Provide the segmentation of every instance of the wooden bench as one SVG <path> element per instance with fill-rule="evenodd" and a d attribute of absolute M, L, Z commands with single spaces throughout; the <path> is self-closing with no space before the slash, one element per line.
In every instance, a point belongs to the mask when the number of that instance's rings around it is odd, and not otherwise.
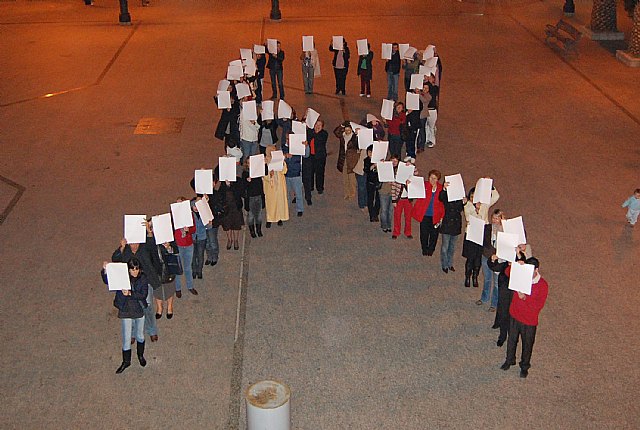
<path fill-rule="evenodd" d="M 572 50 L 578 56 L 577 47 L 577 42 L 582 38 L 582 33 L 567 21 L 560 19 L 556 25 L 547 24 L 545 30 L 546 37 L 545 42 L 549 44 L 549 38 L 555 38 L 558 45 L 561 45 L 566 55 Z"/>

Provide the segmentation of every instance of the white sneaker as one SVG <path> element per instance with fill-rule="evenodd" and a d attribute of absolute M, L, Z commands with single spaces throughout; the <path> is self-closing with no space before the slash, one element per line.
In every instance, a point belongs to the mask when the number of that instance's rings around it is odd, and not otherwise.
<path fill-rule="evenodd" d="M 369 94 L 367 94 L 366 97 L 369 98 L 372 96 Z"/>
<path fill-rule="evenodd" d="M 362 93 L 360 93 L 360 97 L 364 97 L 364 94 Z"/>
<path fill-rule="evenodd" d="M 428 142 L 426 146 L 429 148 L 431 148 L 435 146 L 435 143 L 433 142 Z"/>

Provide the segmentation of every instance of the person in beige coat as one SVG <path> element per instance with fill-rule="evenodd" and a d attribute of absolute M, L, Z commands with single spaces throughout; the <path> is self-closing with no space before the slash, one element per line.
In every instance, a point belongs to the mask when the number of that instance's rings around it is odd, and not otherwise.
<path fill-rule="evenodd" d="M 265 198 L 266 217 L 267 217 L 266 227 L 270 228 L 272 223 L 275 222 L 280 226 L 289 219 L 289 213 L 286 180 L 285 176 L 287 169 L 286 163 L 283 163 L 283 169 L 279 171 L 268 169 L 268 173 L 262 178 L 263 182 L 263 187 Z M 268 166 L 272 159 L 272 152 L 276 150 L 275 145 L 271 145 L 266 148 L 265 160 Z"/>

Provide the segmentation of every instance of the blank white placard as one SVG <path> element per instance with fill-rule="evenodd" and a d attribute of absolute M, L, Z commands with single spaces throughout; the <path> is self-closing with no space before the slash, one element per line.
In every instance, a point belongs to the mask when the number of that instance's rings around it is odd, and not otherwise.
<path fill-rule="evenodd" d="M 388 141 L 373 141 L 373 149 L 371 159 L 371 163 L 377 163 L 385 160 L 387 155 L 389 143 Z"/>
<path fill-rule="evenodd" d="M 395 180 L 392 161 L 382 161 L 377 163 L 378 179 L 381 182 L 394 182 Z"/>
<path fill-rule="evenodd" d="M 306 126 L 311 129 L 313 129 L 320 115 L 319 113 L 311 108 L 308 108 L 306 114 Z"/>
<path fill-rule="evenodd" d="M 332 36 L 332 46 L 334 50 L 343 50 L 344 42 L 343 36 Z"/>
<path fill-rule="evenodd" d="M 244 73 L 244 71 L 241 63 L 240 65 L 229 65 L 227 69 L 227 74 L 226 79 L 230 81 L 236 81 L 241 79 Z"/>
<path fill-rule="evenodd" d="M 240 48 L 240 55 L 241 59 L 245 60 L 248 59 L 252 59 L 252 49 Z"/>
<path fill-rule="evenodd" d="M 255 60 L 254 60 L 250 58 L 249 59 L 243 60 L 244 74 L 248 76 L 254 76 L 256 73 L 257 69 L 256 65 Z"/>
<path fill-rule="evenodd" d="M 367 39 L 359 39 L 361 40 L 357 40 L 357 43 L 358 55 L 367 55 L 369 52 Z"/>
<path fill-rule="evenodd" d="M 413 89 L 422 89 L 424 84 L 423 85 L 424 79 L 424 75 L 417 73 L 419 74 L 412 74 L 411 77 L 410 88 Z"/>
<path fill-rule="evenodd" d="M 409 47 L 404 53 L 404 55 L 403 59 L 412 60 L 414 55 L 417 51 L 417 49 L 413 47 Z"/>
<path fill-rule="evenodd" d="M 170 205 L 173 222 L 174 229 L 177 230 L 186 227 L 192 227 L 194 224 L 191 210 L 190 201 L 186 201 L 173 203 Z"/>
<path fill-rule="evenodd" d="M 357 135 L 358 141 L 358 145 L 359 149 L 366 149 L 373 144 L 373 129 L 364 127 L 359 130 Z"/>
<path fill-rule="evenodd" d="M 434 57 L 430 58 L 425 61 L 425 65 L 429 68 L 433 68 L 437 67 L 437 63 L 438 59 L 437 57 Z"/>
<path fill-rule="evenodd" d="M 445 182 L 448 182 L 449 184 L 447 188 L 447 196 L 449 202 L 453 201 L 462 200 L 466 196 L 465 191 L 463 180 L 461 174 L 451 175 L 445 176 Z"/>
<path fill-rule="evenodd" d="M 224 156 L 219 158 L 219 165 L 218 163 L 220 178 L 221 181 L 225 181 L 236 182 L 236 157 L 228 157 Z"/>
<path fill-rule="evenodd" d="M 199 169 L 194 171 L 195 183 L 195 192 L 198 194 L 213 194 L 213 169 Z"/>
<path fill-rule="evenodd" d="M 265 158 L 263 153 L 258 155 L 249 156 L 250 178 L 262 178 L 265 174 Z"/>
<path fill-rule="evenodd" d="M 264 54 L 266 53 L 265 46 L 263 45 L 254 44 L 253 51 L 257 54 Z"/>
<path fill-rule="evenodd" d="M 219 81 L 219 83 L 217 89 L 218 92 L 223 91 L 228 91 L 228 90 L 230 83 L 228 80 L 224 79 L 223 79 Z"/>
<path fill-rule="evenodd" d="M 486 204 L 490 204 L 491 202 L 492 179 L 488 178 L 480 178 L 477 182 L 475 188 L 473 200 L 474 204 L 478 202 Z"/>
<path fill-rule="evenodd" d="M 257 107 L 255 99 L 250 101 L 246 101 L 242 102 L 242 118 L 246 120 L 257 120 Z"/>
<path fill-rule="evenodd" d="M 511 262 L 515 262 L 516 252 L 516 248 L 518 245 L 518 236 L 510 233 L 498 232 L 496 242 L 496 254 L 498 258 Z"/>
<path fill-rule="evenodd" d="M 302 36 L 302 50 L 305 51 L 313 51 L 314 49 L 314 40 L 313 36 Z"/>
<path fill-rule="evenodd" d="M 173 227 L 170 213 L 165 213 L 157 216 L 153 216 L 152 219 L 153 232 L 156 244 L 159 245 L 165 243 L 174 241 Z"/>
<path fill-rule="evenodd" d="M 249 85 L 243 82 L 242 82 L 235 84 L 235 87 L 238 99 L 242 99 L 243 98 L 251 95 L 251 91 Z"/>
<path fill-rule="evenodd" d="M 518 244 L 525 244 L 527 243 L 526 239 L 526 235 L 524 227 L 523 220 L 522 216 L 518 216 L 518 217 L 506 220 L 502 220 L 503 230 L 507 233 L 511 233 L 517 235 L 518 239 Z"/>
<path fill-rule="evenodd" d="M 392 56 L 392 44 L 388 43 L 382 43 L 381 54 L 381 58 L 384 60 L 390 60 Z"/>
<path fill-rule="evenodd" d="M 407 188 L 408 198 L 426 198 L 426 192 L 424 182 L 424 178 L 422 177 L 413 176 L 409 179 L 409 183 Z"/>
<path fill-rule="evenodd" d="M 146 219 L 146 215 L 124 215 L 124 237 L 129 244 L 142 243 L 146 243 L 146 228 L 145 223 Z"/>
<path fill-rule="evenodd" d="M 433 45 L 428 45 L 426 49 L 424 50 L 423 57 L 424 60 L 434 57 L 435 53 L 435 46 Z"/>
<path fill-rule="evenodd" d="M 483 246 L 484 236 L 484 227 L 485 225 L 484 220 L 471 216 L 468 220 L 466 235 L 466 239 L 479 245 Z"/>
<path fill-rule="evenodd" d="M 521 292 L 527 295 L 531 295 L 531 290 L 533 279 L 533 274 L 536 266 L 529 264 L 523 264 L 515 263 L 511 265 L 508 289 L 515 291 Z"/>
<path fill-rule="evenodd" d="M 290 119 L 292 115 L 292 109 L 290 105 L 286 102 L 284 100 L 280 100 L 278 103 L 278 111 L 277 111 L 279 120 L 280 119 Z"/>
<path fill-rule="evenodd" d="M 394 101 L 393 100 L 383 99 L 382 104 L 381 111 L 381 115 L 384 119 L 388 120 L 392 120 L 393 118 Z"/>
<path fill-rule="evenodd" d="M 415 170 L 415 166 L 409 163 L 400 162 L 397 169 L 396 176 L 396 182 L 403 184 L 412 176 Z"/>
<path fill-rule="evenodd" d="M 267 39 L 267 49 L 269 53 L 273 55 L 277 55 L 277 40 L 275 39 Z"/>
<path fill-rule="evenodd" d="M 406 95 L 406 109 L 409 110 L 419 110 L 420 108 L 420 104 L 419 95 L 415 93 L 407 92 Z"/>
<path fill-rule="evenodd" d="M 292 132 L 295 134 L 299 134 L 306 135 L 306 124 L 300 121 L 293 120 L 292 123 Z"/>
<path fill-rule="evenodd" d="M 284 166 L 284 155 L 282 151 L 280 150 L 276 150 L 278 151 L 271 151 L 271 160 L 268 165 L 268 170 L 271 171 L 271 170 L 276 171 L 282 171 Z"/>
<path fill-rule="evenodd" d="M 214 219 L 211 209 L 208 203 L 205 199 L 201 199 L 195 202 L 196 209 L 197 209 L 203 224 L 207 224 Z"/>
<path fill-rule="evenodd" d="M 261 114 L 262 120 L 273 120 L 274 118 L 274 101 L 272 100 L 263 100 L 262 103 L 262 110 Z"/>
<path fill-rule="evenodd" d="M 404 58 L 406 52 L 410 47 L 410 45 L 408 44 L 399 44 L 399 52 L 400 58 Z"/>
<path fill-rule="evenodd" d="M 217 96 L 217 105 L 218 109 L 226 109 L 231 108 L 231 104 L 230 91 L 218 91 Z"/>
<path fill-rule="evenodd" d="M 129 277 L 129 273 L 127 263 L 116 263 L 112 262 L 107 264 L 105 269 L 107 278 L 108 287 L 109 291 L 127 290 L 131 290 L 131 286 Z"/>
<path fill-rule="evenodd" d="M 305 156 L 305 146 L 302 142 L 306 141 L 306 134 L 289 134 L 289 153 L 292 155 L 298 155 Z"/>

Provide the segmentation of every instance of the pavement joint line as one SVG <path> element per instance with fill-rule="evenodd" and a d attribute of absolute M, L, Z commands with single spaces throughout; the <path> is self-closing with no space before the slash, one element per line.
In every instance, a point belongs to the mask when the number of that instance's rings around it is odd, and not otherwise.
<path fill-rule="evenodd" d="M 621 111 L 630 119 L 638 125 L 640 125 L 640 119 L 622 105 L 591 79 L 563 56 L 555 50 L 551 49 L 552 52 L 563 62 L 585 81 Z M 544 45 L 548 47 L 547 43 L 540 37 L 525 26 L 516 18 L 512 15 L 508 14 L 509 17 L 535 39 Z"/>
<path fill-rule="evenodd" d="M 0 226 L 5 221 L 9 214 L 17 204 L 19 200 L 26 190 L 27 189 L 23 186 L 1 175 L 0 176 L 0 180 L 10 186 L 16 189 L 16 193 L 12 199 L 2 213 L 0 213 Z"/>
<path fill-rule="evenodd" d="M 64 90 L 24 99 L 2 104 L 0 104 L 0 107 L 7 107 L 31 101 L 41 100 L 78 91 L 83 90 L 100 85 L 102 81 L 122 52 L 141 24 L 141 21 L 134 24 L 128 35 L 102 71 L 94 83 L 85 86 Z"/>
<path fill-rule="evenodd" d="M 239 430 L 239 426 L 242 402 L 241 396 L 242 390 L 242 383 L 245 333 L 247 293 L 248 283 L 247 243 L 246 238 L 247 230 L 245 229 L 243 235 L 242 251 L 240 269 L 240 278 L 238 286 L 238 300 L 236 318 L 236 327 L 233 350 L 229 400 L 229 418 L 227 426 L 228 430 Z M 242 288 L 243 284 L 245 288 Z"/>

